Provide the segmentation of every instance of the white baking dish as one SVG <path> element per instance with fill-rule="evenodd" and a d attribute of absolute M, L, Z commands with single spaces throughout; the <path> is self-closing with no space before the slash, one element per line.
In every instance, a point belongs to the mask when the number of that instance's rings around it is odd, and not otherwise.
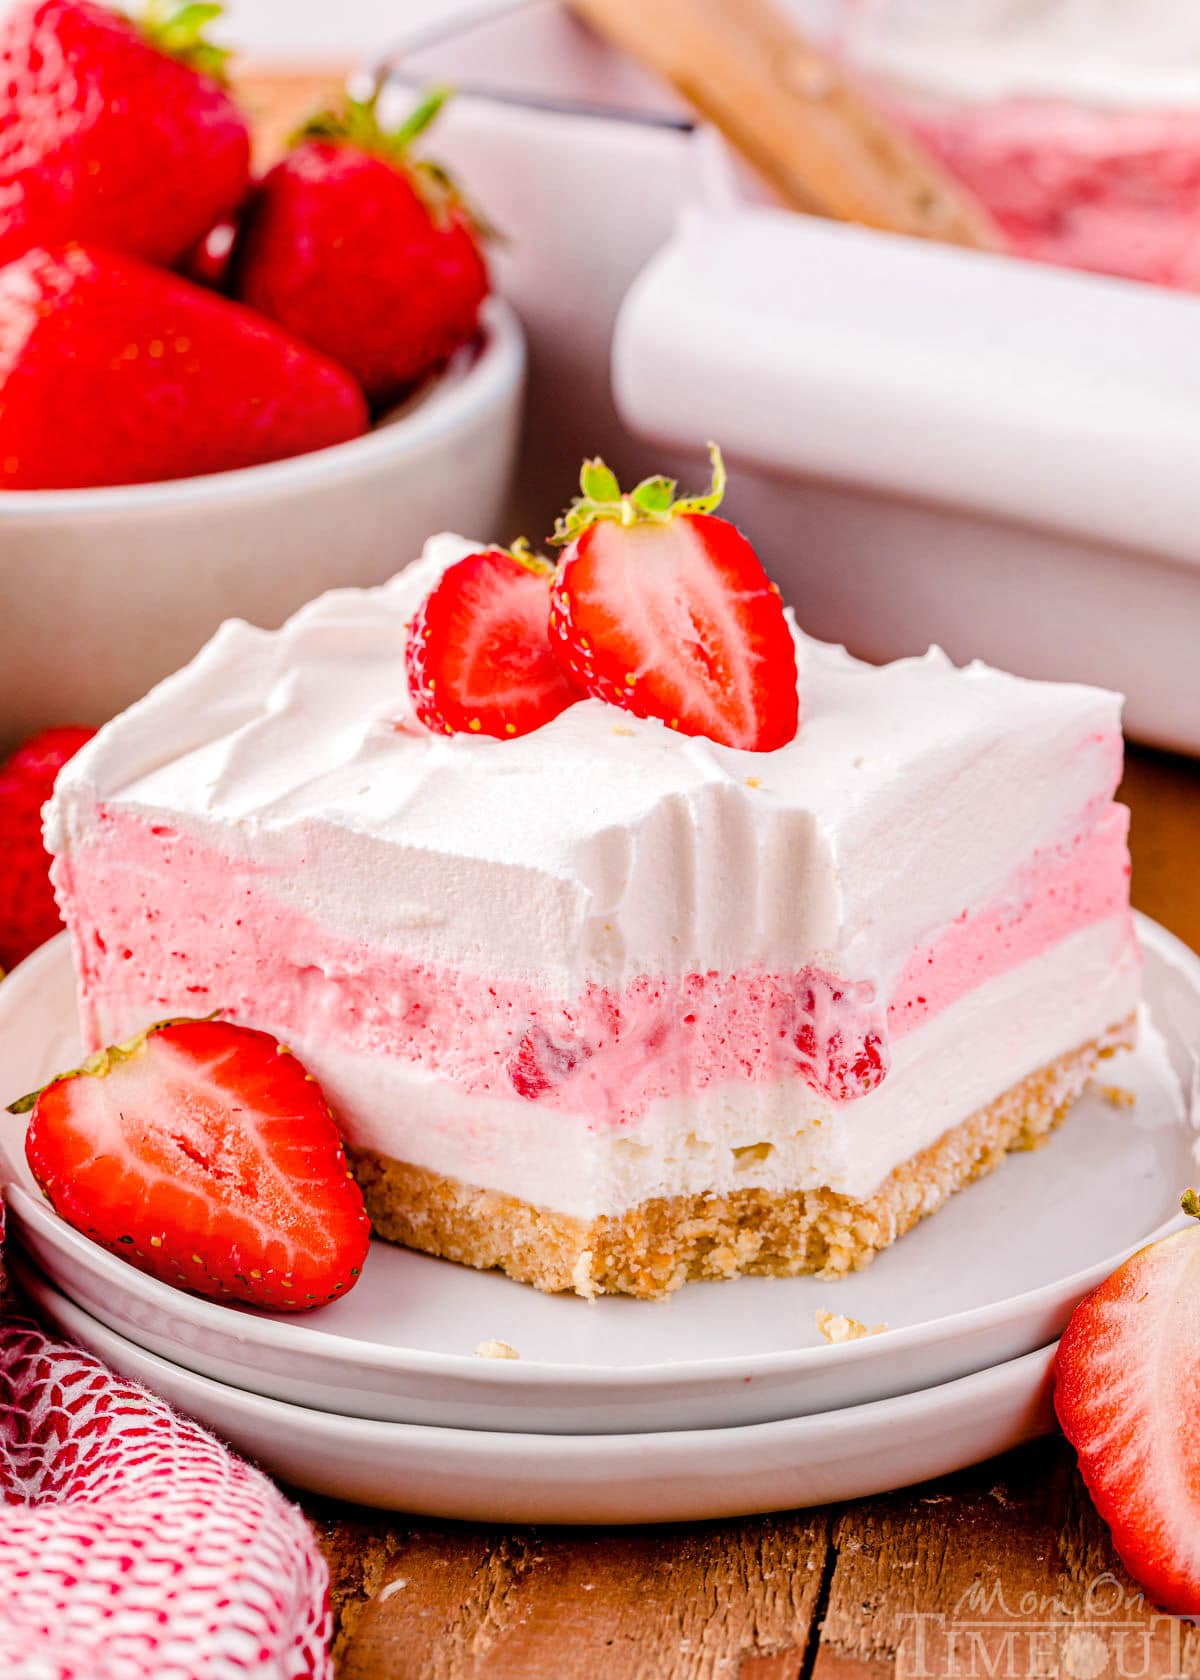
<path fill-rule="evenodd" d="M 717 436 L 737 465 L 733 505 L 810 631 L 877 659 L 917 651 L 935 639 L 959 660 L 978 656 L 1023 674 L 1095 682 L 1127 692 L 1129 732 L 1157 744 L 1200 752 L 1200 298 L 937 247 L 764 209 L 690 217 L 629 293 L 613 344 L 617 406 L 636 432 L 672 449 Z"/>

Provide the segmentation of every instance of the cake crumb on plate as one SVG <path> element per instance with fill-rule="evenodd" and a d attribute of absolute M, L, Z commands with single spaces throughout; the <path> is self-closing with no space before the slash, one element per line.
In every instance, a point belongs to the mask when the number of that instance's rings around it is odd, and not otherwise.
<path fill-rule="evenodd" d="M 815 1316 L 818 1330 L 827 1343 L 835 1345 L 883 1333 L 889 1328 L 885 1322 L 869 1327 L 854 1318 L 820 1309 Z"/>
<path fill-rule="evenodd" d="M 1112 1107 L 1120 1109 L 1133 1108 L 1136 1104 L 1136 1093 L 1129 1089 L 1115 1084 L 1104 1084 L 1096 1087 L 1099 1096 Z"/>
<path fill-rule="evenodd" d="M 477 1357 L 493 1359 L 516 1360 L 520 1358 L 519 1351 L 505 1341 L 498 1339 L 487 1339 L 480 1342 L 474 1351 Z"/>

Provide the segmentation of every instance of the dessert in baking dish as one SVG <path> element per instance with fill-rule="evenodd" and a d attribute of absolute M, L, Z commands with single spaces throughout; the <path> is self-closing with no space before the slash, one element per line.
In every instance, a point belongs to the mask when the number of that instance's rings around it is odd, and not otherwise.
<path fill-rule="evenodd" d="M 802 634 L 787 615 L 801 721 L 783 745 L 745 751 L 590 697 L 555 697 L 550 721 L 509 738 L 423 725 L 405 673 L 409 624 L 431 624 L 433 592 L 473 546 L 445 535 L 385 587 L 324 595 L 275 633 L 229 622 L 192 663 L 111 724 L 63 772 L 47 815 L 57 893 L 72 935 L 87 1048 L 121 1040 L 159 1017 L 217 1010 L 282 1036 L 320 1080 L 340 1122 L 379 1234 L 548 1289 L 659 1295 L 692 1278 L 855 1269 L 1011 1150 L 1039 1143 L 1073 1103 L 1104 1053 L 1132 1040 L 1140 965 L 1128 905 L 1127 813 L 1112 802 L 1122 763 L 1118 697 L 1089 688 L 1023 681 L 977 665 L 958 670 L 939 652 L 874 669 Z"/>
<path fill-rule="evenodd" d="M 1200 10 L 1191 0 L 869 0 L 839 9 L 841 52 L 890 107 L 990 209 L 1018 253 L 1039 259 L 1189 289 L 1200 287 Z"/>

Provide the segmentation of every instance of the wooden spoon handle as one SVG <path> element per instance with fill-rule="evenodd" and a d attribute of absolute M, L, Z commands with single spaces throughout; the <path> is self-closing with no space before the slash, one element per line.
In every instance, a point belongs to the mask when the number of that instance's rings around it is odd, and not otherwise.
<path fill-rule="evenodd" d="M 984 208 L 852 86 L 839 69 L 766 0 L 571 0 L 572 9 L 613 43 L 668 80 L 701 114 L 714 123 L 792 208 L 890 231 L 985 249 L 1002 249 L 1004 241 Z"/>

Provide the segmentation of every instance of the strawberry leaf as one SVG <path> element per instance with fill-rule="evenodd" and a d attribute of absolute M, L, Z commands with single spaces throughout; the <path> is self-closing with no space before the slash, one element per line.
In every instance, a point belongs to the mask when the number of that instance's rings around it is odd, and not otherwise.
<path fill-rule="evenodd" d="M 533 550 L 527 538 L 519 537 L 507 548 L 497 546 L 495 551 L 509 556 L 525 569 L 537 575 L 548 575 L 554 571 L 554 563 L 546 557 Z"/>
<path fill-rule="evenodd" d="M 169 1027 L 191 1024 L 196 1021 L 209 1022 L 219 1019 L 221 1011 L 216 1010 L 203 1017 L 171 1017 L 155 1022 L 127 1041 L 100 1049 L 88 1057 L 77 1067 L 56 1075 L 43 1086 L 8 1104 L 6 1112 L 17 1115 L 32 1111 L 44 1091 L 59 1083 L 83 1076 L 103 1077 L 115 1067 L 139 1054 L 153 1035 Z"/>
<path fill-rule="evenodd" d="M 677 481 L 663 476 L 643 480 L 631 494 L 630 499 L 634 506 L 641 512 L 653 515 L 668 514 L 674 502 Z"/>
<path fill-rule="evenodd" d="M 585 461 L 581 470 L 580 483 L 583 498 L 598 504 L 621 502 L 621 491 L 616 476 L 599 457 Z"/>
<path fill-rule="evenodd" d="M 714 512 L 723 500 L 727 484 L 727 475 L 722 455 L 717 445 L 711 441 L 708 446 L 712 473 L 712 483 L 708 492 L 683 499 L 676 503 L 673 511 L 681 513 L 706 514 Z"/>
<path fill-rule="evenodd" d="M 413 144 L 427 131 L 454 92 L 448 85 L 427 90 L 407 117 L 394 129 L 384 129 L 377 113 L 383 87 L 377 86 L 366 100 L 347 96 L 340 107 L 325 107 L 313 113 L 290 137 L 289 144 L 294 147 L 312 139 L 341 141 L 382 158 L 407 175 L 439 224 L 455 214 L 467 220 L 478 239 L 495 241 L 502 236 L 481 211 L 467 199 L 450 173 L 432 158 L 410 156 Z"/>
<path fill-rule="evenodd" d="M 598 457 L 584 461 L 580 477 L 580 494 L 557 521 L 551 542 L 559 547 L 569 543 L 589 526 L 605 519 L 627 526 L 643 523 L 666 523 L 678 515 L 711 513 L 719 506 L 726 488 L 727 476 L 719 447 L 710 441 L 709 450 L 713 476 L 710 490 L 699 495 L 676 498 L 676 480 L 659 475 L 646 478 L 627 495 L 622 495 L 616 475 Z"/>
<path fill-rule="evenodd" d="M 438 86 L 426 91 L 407 118 L 396 128 L 385 135 L 389 150 L 403 152 L 430 127 L 451 95 L 453 90 L 446 86 Z"/>
<path fill-rule="evenodd" d="M 205 33 L 208 25 L 223 16 L 224 6 L 212 0 L 185 0 L 172 10 L 161 0 L 150 0 L 137 23 L 145 39 L 161 51 L 199 72 L 219 81 L 225 81 L 230 50 L 217 45 L 207 39 Z"/>
<path fill-rule="evenodd" d="M 410 161 L 407 154 L 412 143 L 427 130 L 450 97 L 452 90 L 444 86 L 427 90 L 409 115 L 394 129 L 384 129 L 380 122 L 378 109 L 382 88 L 377 86 L 368 98 L 362 99 L 347 95 L 340 106 L 325 107 L 312 114 L 292 137 L 292 145 L 311 138 L 342 140 L 385 157 L 399 167 L 407 167 Z"/>

